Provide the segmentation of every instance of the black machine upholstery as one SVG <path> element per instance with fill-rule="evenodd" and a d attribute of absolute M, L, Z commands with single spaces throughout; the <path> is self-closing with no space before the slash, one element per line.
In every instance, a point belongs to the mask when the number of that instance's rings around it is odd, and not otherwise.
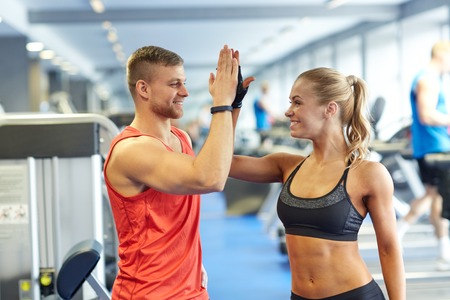
<path fill-rule="evenodd" d="M 90 273 L 93 271 L 101 257 L 102 246 L 97 240 L 85 240 L 72 247 L 66 256 L 58 273 L 56 283 L 57 287 L 57 291 L 60 297 L 66 300 L 71 299 L 87 279 L 90 284 L 92 280 L 88 280 L 94 276 Z M 97 293 L 99 291 L 93 286 Z M 106 297 L 100 297 L 100 299 L 104 299 Z"/>

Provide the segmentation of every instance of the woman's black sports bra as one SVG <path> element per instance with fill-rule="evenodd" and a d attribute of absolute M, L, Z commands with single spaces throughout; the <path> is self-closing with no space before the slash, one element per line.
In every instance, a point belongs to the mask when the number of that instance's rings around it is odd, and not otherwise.
<path fill-rule="evenodd" d="M 304 236 L 341 241 L 356 241 L 358 233 L 364 219 L 354 207 L 346 191 L 346 183 L 349 167 L 346 168 L 341 178 L 335 187 L 327 194 L 318 198 L 303 198 L 295 196 L 290 192 L 290 188 L 293 178 L 303 164 L 304 159 L 290 175 L 284 184 L 277 203 L 277 213 L 285 228 L 286 234 Z"/>

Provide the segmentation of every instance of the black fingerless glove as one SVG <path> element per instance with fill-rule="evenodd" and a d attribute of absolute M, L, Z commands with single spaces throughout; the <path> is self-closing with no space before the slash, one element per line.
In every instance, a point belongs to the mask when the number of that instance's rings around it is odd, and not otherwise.
<path fill-rule="evenodd" d="M 241 108 L 242 106 L 242 102 L 248 90 L 248 87 L 246 88 L 243 87 L 243 79 L 241 71 L 241 67 L 239 65 L 238 74 L 238 82 L 235 99 L 234 100 L 232 104 L 232 107 L 235 108 Z"/>

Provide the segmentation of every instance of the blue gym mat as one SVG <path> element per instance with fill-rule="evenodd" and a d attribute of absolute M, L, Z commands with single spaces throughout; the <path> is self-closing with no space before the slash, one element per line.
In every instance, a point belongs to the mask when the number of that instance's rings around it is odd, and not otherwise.
<path fill-rule="evenodd" d="M 263 224 L 255 215 L 227 216 L 226 211 L 225 199 L 223 193 L 213 193 L 202 196 L 201 223 L 201 235 L 203 251 L 203 261 L 209 277 L 208 290 L 211 300 L 277 300 L 290 299 L 290 271 L 287 256 L 280 253 L 278 249 L 278 241 L 270 237 L 263 229 Z"/>

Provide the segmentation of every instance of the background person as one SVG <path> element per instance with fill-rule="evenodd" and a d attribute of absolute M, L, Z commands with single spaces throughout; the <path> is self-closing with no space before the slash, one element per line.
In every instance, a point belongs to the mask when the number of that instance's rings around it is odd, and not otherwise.
<path fill-rule="evenodd" d="M 226 46 L 220 51 L 216 75 L 210 73 L 209 88 L 213 105 L 209 135 L 196 158 L 189 137 L 184 131 L 170 124 L 183 116 L 183 107 L 189 94 L 185 85 L 186 78 L 183 66 L 183 59 L 177 54 L 157 46 L 145 46 L 135 51 L 127 62 L 127 79 L 135 107 L 135 118 L 113 141 L 105 163 L 104 174 L 119 240 L 119 270 L 113 286 L 112 299 L 194 299 L 205 300 L 209 298 L 206 288 L 206 274 L 202 266 L 202 255 L 199 231 L 200 205 L 200 194 L 223 190 L 229 172 L 233 151 L 234 130 L 232 123 L 232 113 L 237 92 L 239 54 Z M 242 83 L 247 87 L 252 79 L 248 79 Z"/>
<path fill-rule="evenodd" d="M 291 299 L 355 299 L 385 299 L 382 291 L 371 275 L 359 252 L 357 238 L 360 227 L 365 217 L 369 214 L 375 231 L 382 271 L 389 298 L 393 300 L 404 300 L 406 296 L 404 269 L 400 246 L 395 232 L 396 218 L 393 202 L 393 182 L 387 170 L 382 164 L 365 159 L 370 135 L 370 124 L 366 117 L 366 86 L 362 80 L 354 76 L 345 76 L 330 68 L 317 68 L 302 73 L 294 82 L 290 95 L 291 104 L 285 115 L 290 121 L 290 133 L 293 138 L 312 140 L 313 150 L 307 157 L 295 154 L 275 153 L 260 157 L 234 156 L 229 177 L 258 183 L 283 182 L 277 206 L 278 215 L 285 227 L 287 249 L 291 272 L 292 291 Z"/>
<path fill-rule="evenodd" d="M 260 136 L 261 144 L 263 144 L 269 140 L 269 132 L 271 129 L 275 119 L 275 114 L 271 107 L 273 102 L 270 95 L 270 86 L 268 81 L 263 81 L 260 86 L 260 92 L 255 98 L 253 105 L 255 120 L 255 127 Z"/>
<path fill-rule="evenodd" d="M 410 95 L 410 100 L 412 111 L 412 124 L 411 128 L 413 156 L 417 161 L 421 179 L 425 188 L 425 194 L 419 198 L 412 201 L 409 212 L 399 221 L 397 230 L 400 239 L 403 239 L 405 232 L 425 213 L 430 210 L 430 221 L 434 228 L 438 242 L 439 252 L 436 270 L 450 270 L 450 255 L 449 220 L 442 217 L 442 210 L 443 200 L 437 189 L 444 175 L 439 168 L 428 163 L 425 159 L 426 154 L 450 151 L 450 137 L 447 130 L 450 123 L 450 116 L 447 111 L 445 95 L 442 84 L 442 76 L 450 70 L 450 41 L 438 41 L 433 45 L 429 64 L 416 75 L 412 83 Z"/>

